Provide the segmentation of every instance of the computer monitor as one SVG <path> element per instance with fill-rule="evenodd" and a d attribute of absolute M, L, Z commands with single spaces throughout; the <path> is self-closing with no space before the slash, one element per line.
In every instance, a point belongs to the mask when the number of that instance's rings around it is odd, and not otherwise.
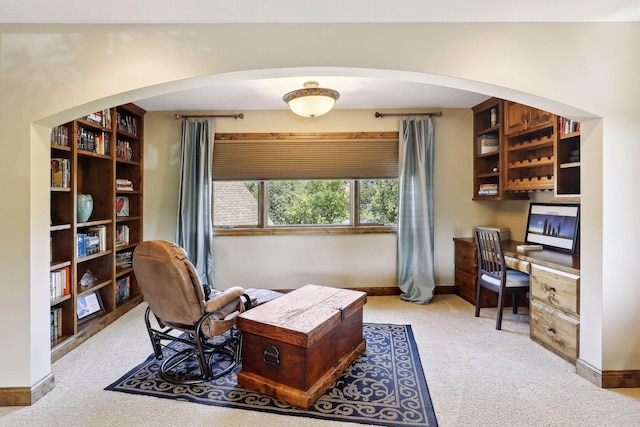
<path fill-rule="evenodd" d="M 542 203 L 532 202 L 529 207 L 529 211 L 526 230 L 525 231 L 525 243 L 540 244 L 545 248 L 566 251 L 571 253 L 575 252 L 578 238 L 580 204 Z"/>

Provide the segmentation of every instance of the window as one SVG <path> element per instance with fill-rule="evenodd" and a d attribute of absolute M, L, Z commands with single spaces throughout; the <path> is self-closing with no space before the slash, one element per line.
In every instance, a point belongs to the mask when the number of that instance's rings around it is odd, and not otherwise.
<path fill-rule="evenodd" d="M 392 232 L 397 221 L 398 201 L 397 160 L 398 152 L 398 133 L 372 133 L 306 134 L 217 134 L 214 149 L 213 174 L 214 179 L 213 202 L 214 206 L 213 219 L 216 234 L 243 234 L 313 232 L 333 233 Z"/>
<path fill-rule="evenodd" d="M 398 179 L 384 179 L 380 180 L 360 180 L 359 185 L 359 224 L 397 224 L 398 214 L 398 196 L 399 194 Z"/>
<path fill-rule="evenodd" d="M 397 224 L 398 204 L 398 180 L 394 179 L 378 180 L 287 180 L 262 182 L 245 181 L 214 182 L 214 227 L 218 229 L 257 228 L 265 228 L 316 226 L 391 226 Z M 352 207 L 354 200 L 359 200 L 357 214 Z M 262 209 L 260 201 L 264 193 L 265 205 Z M 260 218 L 264 212 L 264 219 Z"/>

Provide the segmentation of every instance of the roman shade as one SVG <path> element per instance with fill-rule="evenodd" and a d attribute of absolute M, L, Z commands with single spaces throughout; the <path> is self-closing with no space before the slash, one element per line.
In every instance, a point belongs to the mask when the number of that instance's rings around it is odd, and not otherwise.
<path fill-rule="evenodd" d="M 286 134 L 280 133 L 230 134 L 215 134 L 213 163 L 213 181 L 311 179 L 381 179 L 398 177 L 398 132 L 360 132 L 358 133 L 332 133 Z"/>

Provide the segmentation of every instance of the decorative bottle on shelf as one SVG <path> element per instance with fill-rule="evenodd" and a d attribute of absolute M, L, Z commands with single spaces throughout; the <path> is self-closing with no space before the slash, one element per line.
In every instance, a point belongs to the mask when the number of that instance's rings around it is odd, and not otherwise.
<path fill-rule="evenodd" d="M 83 223 L 81 222 L 86 222 L 89 218 L 92 212 L 93 208 L 93 200 L 91 194 L 77 194 L 77 221 Z"/>

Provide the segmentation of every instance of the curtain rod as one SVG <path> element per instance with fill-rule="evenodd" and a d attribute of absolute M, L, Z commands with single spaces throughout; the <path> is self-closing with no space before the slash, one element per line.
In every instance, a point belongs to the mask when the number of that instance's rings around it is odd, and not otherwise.
<path fill-rule="evenodd" d="M 441 117 L 443 113 L 440 111 L 441 112 L 429 113 L 386 113 L 376 112 L 375 115 L 376 118 L 382 118 L 386 116 L 422 116 L 437 117 Z"/>
<path fill-rule="evenodd" d="M 185 115 L 175 114 L 175 119 L 177 120 L 181 119 L 198 118 L 226 118 L 243 119 L 244 117 L 243 113 L 238 113 L 240 114 L 216 115 Z"/>

